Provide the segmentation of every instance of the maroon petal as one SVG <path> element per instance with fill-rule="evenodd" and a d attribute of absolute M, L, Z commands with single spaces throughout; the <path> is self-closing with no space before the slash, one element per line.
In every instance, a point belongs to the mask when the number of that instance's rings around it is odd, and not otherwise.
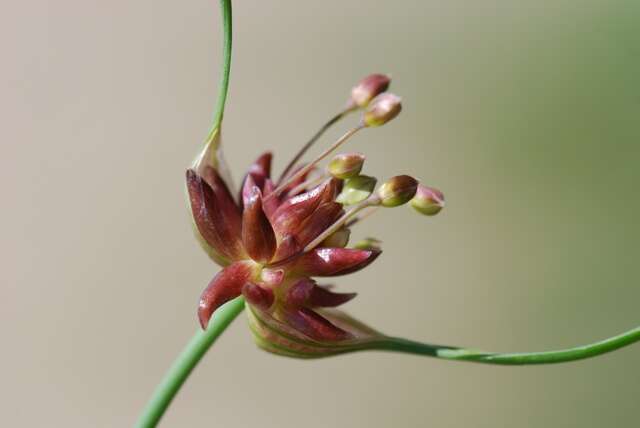
<path fill-rule="evenodd" d="M 298 281 L 291 286 L 287 292 L 285 301 L 287 305 L 296 308 L 302 307 L 306 305 L 311 295 L 312 291 L 316 286 L 315 282 L 308 278 L 303 278 Z"/>
<path fill-rule="evenodd" d="M 300 227 L 303 221 L 311 215 L 321 203 L 325 203 L 333 200 L 337 186 L 333 178 L 307 192 L 301 194 L 288 199 L 279 206 L 271 218 L 274 229 L 278 234 L 283 235 L 291 233 Z"/>
<path fill-rule="evenodd" d="M 357 293 L 334 293 L 323 287 L 319 286 L 312 280 L 308 278 L 303 278 L 290 287 L 286 295 L 286 304 L 291 307 L 302 307 L 306 306 L 317 307 L 335 307 L 347 302 L 355 297 Z"/>
<path fill-rule="evenodd" d="M 262 198 L 261 193 L 257 186 L 254 186 L 246 192 L 245 207 L 243 212 L 242 235 L 242 241 L 245 249 L 250 257 L 260 263 L 267 263 L 272 257 L 276 249 L 276 239 L 273 229 L 262 208 Z M 247 178 L 247 183 L 252 182 L 251 176 Z"/>
<path fill-rule="evenodd" d="M 316 285 L 312 290 L 307 303 L 311 306 L 324 307 L 336 307 L 345 303 L 351 300 L 357 296 L 357 293 L 335 293 L 323 287 Z"/>
<path fill-rule="evenodd" d="M 303 247 L 298 243 L 293 235 L 285 235 L 281 240 L 277 247 L 276 251 L 273 257 L 271 265 L 274 266 L 274 264 L 279 266 L 281 265 L 288 264 L 288 260 L 299 253 Z"/>
<path fill-rule="evenodd" d="M 295 259 L 293 269 L 298 272 L 310 276 L 334 276 L 348 274 L 364 268 L 376 259 L 380 255 L 381 251 L 377 250 L 364 250 L 345 248 L 330 248 L 322 247 L 310 251 Z"/>
<path fill-rule="evenodd" d="M 263 204 L 263 209 L 268 218 L 271 219 L 274 213 L 280 204 L 280 200 L 278 196 L 269 197 L 273 192 L 275 186 L 271 179 L 266 179 L 263 190 L 263 197 L 264 195 Z"/>
<path fill-rule="evenodd" d="M 320 341 L 339 341 L 353 338 L 350 333 L 336 326 L 322 316 L 310 309 L 306 308 L 296 310 L 286 311 L 285 316 L 287 323 L 292 327 L 312 339 Z"/>
<path fill-rule="evenodd" d="M 235 262 L 225 268 L 216 275 L 205 289 L 200 298 L 198 310 L 198 318 L 203 329 L 206 329 L 210 319 L 216 309 L 225 303 L 240 295 L 243 287 L 247 282 L 252 274 L 252 270 L 250 266 L 247 262 Z"/>
<path fill-rule="evenodd" d="M 223 257 L 227 259 L 236 259 L 242 254 L 241 235 L 241 215 L 226 186 L 214 169 L 207 168 L 208 183 L 191 169 L 186 172 L 186 179 L 193 218 L 198 231 L 206 242 Z"/>
<path fill-rule="evenodd" d="M 297 241 L 300 245 L 305 246 L 336 221 L 344 212 L 342 205 L 334 202 L 329 202 L 321 205 L 295 230 L 295 236 Z"/>
<path fill-rule="evenodd" d="M 244 285 L 242 289 L 242 293 L 250 304 L 264 310 L 268 309 L 272 305 L 274 301 L 274 296 L 272 290 L 264 288 L 256 284 L 248 282 Z"/>
<path fill-rule="evenodd" d="M 263 190 L 265 182 L 270 176 L 271 171 L 272 153 L 270 152 L 265 152 L 252 164 L 250 166 L 243 180 L 243 184 L 240 189 L 243 189 L 247 178 L 251 177 L 253 179 L 254 185 L 258 186 L 259 189 Z M 243 204 L 243 199 L 241 195 L 240 203 L 241 207 Z"/>

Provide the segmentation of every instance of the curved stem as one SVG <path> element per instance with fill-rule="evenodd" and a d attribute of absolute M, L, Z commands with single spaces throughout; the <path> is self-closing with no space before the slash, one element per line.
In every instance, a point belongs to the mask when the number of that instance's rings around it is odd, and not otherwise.
<path fill-rule="evenodd" d="M 177 393 L 192 371 L 207 351 L 221 334 L 229 325 L 244 309 L 244 301 L 243 297 L 238 297 L 217 310 L 207 330 L 198 330 L 194 336 L 173 364 L 161 382 L 157 387 L 135 426 L 137 428 L 151 428 L 156 426 Z"/>
<path fill-rule="evenodd" d="M 207 143 L 211 142 L 214 138 L 219 128 L 224 115 L 224 110 L 228 91 L 230 72 L 232 48 L 232 7 L 231 0 L 220 0 L 220 6 L 222 15 L 223 27 L 223 57 L 222 72 L 215 112 L 213 117 L 212 124 L 206 142 Z"/>
<path fill-rule="evenodd" d="M 414 354 L 444 359 L 502 365 L 525 365 L 550 364 L 566 362 L 589 358 L 611 352 L 634 343 L 640 341 L 640 326 L 621 334 L 592 344 L 560 350 L 542 352 L 522 353 L 494 353 L 454 347 L 422 343 L 395 337 L 389 337 L 370 345 L 365 349 L 372 349 Z"/>

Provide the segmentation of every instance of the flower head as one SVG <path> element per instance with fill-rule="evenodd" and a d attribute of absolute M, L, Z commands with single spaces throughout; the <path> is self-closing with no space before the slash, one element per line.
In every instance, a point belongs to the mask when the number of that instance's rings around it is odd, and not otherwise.
<path fill-rule="evenodd" d="M 338 344 L 349 349 L 375 337 L 375 332 L 342 313 L 325 309 L 342 305 L 355 297 L 355 293 L 339 293 L 317 282 L 315 278 L 340 276 L 359 271 L 373 262 L 381 253 L 378 240 L 371 240 L 374 244 L 348 247 L 350 228 L 368 215 L 362 211 L 380 206 L 393 207 L 407 203 L 415 196 L 418 182 L 410 176 L 402 175 L 394 177 L 375 190 L 376 178 L 359 175 L 364 163 L 364 155 L 346 154 L 336 156 L 324 171 L 316 165 L 359 130 L 386 123 L 400 113 L 399 98 L 390 94 L 379 94 L 368 106 L 359 125 L 350 131 L 312 162 L 297 166 L 276 180 L 271 173 L 272 154 L 267 152 L 258 157 L 245 174 L 240 191 L 236 197 L 221 173 L 220 162 L 209 161 L 219 159 L 217 144 L 215 158 L 204 152 L 186 174 L 186 183 L 196 234 L 212 259 L 223 268 L 213 278 L 201 295 L 197 311 L 200 324 L 205 330 L 215 310 L 228 301 L 242 295 L 246 300 L 252 329 L 259 345 L 268 350 L 288 355 L 294 354 L 298 356 L 325 355 Z"/>

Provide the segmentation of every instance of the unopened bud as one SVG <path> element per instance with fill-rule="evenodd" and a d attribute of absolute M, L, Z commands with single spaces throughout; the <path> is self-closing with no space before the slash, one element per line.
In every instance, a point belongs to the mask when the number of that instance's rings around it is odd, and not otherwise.
<path fill-rule="evenodd" d="M 397 96 L 391 93 L 382 93 L 373 99 L 368 106 L 364 114 L 363 121 L 366 126 L 371 127 L 380 126 L 395 118 L 400 112 L 402 108 L 400 97 Z"/>
<path fill-rule="evenodd" d="M 328 172 L 334 177 L 340 179 L 347 179 L 358 175 L 362 169 L 364 163 L 365 157 L 363 154 L 356 153 L 337 154 L 329 163 L 327 167 Z"/>
<path fill-rule="evenodd" d="M 356 86 L 352 88 L 350 100 L 348 104 L 360 107 L 366 107 L 373 98 L 387 90 L 391 80 L 389 76 L 381 74 L 371 74 L 360 81 Z"/>
<path fill-rule="evenodd" d="M 332 234 L 323 241 L 320 245 L 320 247 L 337 248 L 344 248 L 348 244 L 350 236 L 350 229 L 346 228 L 341 228 Z"/>
<path fill-rule="evenodd" d="M 341 192 L 336 199 L 336 202 L 346 205 L 352 205 L 363 201 L 369 197 L 373 191 L 377 182 L 377 178 L 364 175 L 359 175 L 345 181 Z"/>
<path fill-rule="evenodd" d="M 414 178 L 406 175 L 399 175 L 391 178 L 380 186 L 377 192 L 381 205 L 387 207 L 394 207 L 402 205 L 410 201 L 415 195 L 417 191 L 418 183 Z"/>
<path fill-rule="evenodd" d="M 419 212 L 424 215 L 431 216 L 438 214 L 445 205 L 445 201 L 443 193 L 437 189 L 425 186 L 420 184 L 415 195 L 409 204 Z"/>

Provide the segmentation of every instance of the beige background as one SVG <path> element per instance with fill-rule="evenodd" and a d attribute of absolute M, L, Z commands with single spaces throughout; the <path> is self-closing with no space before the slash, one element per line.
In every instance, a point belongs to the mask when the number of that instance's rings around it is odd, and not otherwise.
<path fill-rule="evenodd" d="M 640 324 L 638 267 L 640 150 L 640 9 L 638 1 L 539 0 L 505 1 L 244 1 L 235 1 L 235 57 L 225 129 L 227 155 L 236 177 L 262 149 L 275 149 L 278 167 L 341 104 L 353 82 L 373 70 L 393 73 L 393 90 L 404 97 L 404 114 L 392 125 L 357 136 L 349 147 L 368 153 L 367 171 L 380 177 L 409 172 L 445 190 L 448 206 L 441 216 L 427 220 L 405 209 L 383 211 L 354 232 L 356 237 L 375 235 L 384 241 L 385 254 L 368 270 L 339 280 L 340 289 L 361 293 L 347 310 L 386 332 L 431 341 L 509 351 L 546 349 L 590 342 Z M 216 1 L 3 1 L 0 34 L 2 52 L 0 112 L 2 119 L 0 182 L 2 193 L 0 314 L 1 352 L 0 426 L 129 427 L 167 367 L 195 329 L 197 295 L 216 271 L 192 238 L 182 194 L 183 173 L 207 131 L 218 82 L 220 30 Z M 163 426 L 268 427 L 569 427 L 637 426 L 640 345 L 591 361 L 550 367 L 508 368 L 455 363 L 375 352 L 311 362 L 278 358 L 255 349 L 243 318 L 237 321 L 198 368 L 164 419 Z"/>

